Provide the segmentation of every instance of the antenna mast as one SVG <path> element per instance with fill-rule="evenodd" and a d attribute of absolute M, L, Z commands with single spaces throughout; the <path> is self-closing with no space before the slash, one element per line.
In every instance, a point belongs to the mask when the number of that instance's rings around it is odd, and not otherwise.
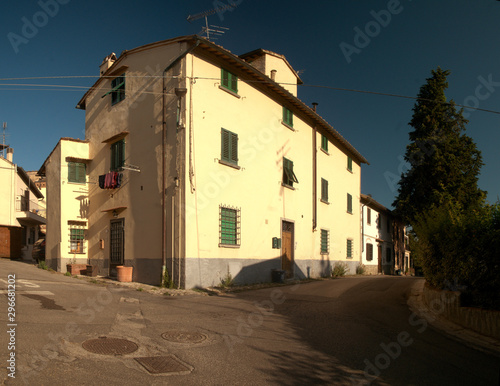
<path fill-rule="evenodd" d="M 6 158 L 5 151 L 6 147 L 7 149 L 8 147 L 5 142 L 6 142 L 6 136 L 7 122 L 3 122 L 2 139 L 2 143 L 1 147 L 2 157 L 5 158 Z"/>
<path fill-rule="evenodd" d="M 190 22 L 203 18 L 205 19 L 205 25 L 202 29 L 201 33 L 205 33 L 207 40 L 210 40 L 210 33 L 217 37 L 212 37 L 212 41 L 218 37 L 223 35 L 229 28 L 212 25 L 208 25 L 208 17 L 216 13 L 223 12 L 229 9 L 234 8 L 238 5 L 232 4 L 230 4 L 220 7 L 205 11 L 194 15 L 189 15 L 186 20 Z"/>

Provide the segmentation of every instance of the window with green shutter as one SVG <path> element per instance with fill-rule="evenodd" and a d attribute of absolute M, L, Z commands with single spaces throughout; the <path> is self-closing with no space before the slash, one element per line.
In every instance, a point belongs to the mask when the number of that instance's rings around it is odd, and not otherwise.
<path fill-rule="evenodd" d="M 293 182 L 298 183 L 298 181 L 295 174 L 293 170 L 293 163 L 292 161 L 288 159 L 283 157 L 283 184 L 288 186 L 293 187 Z"/>
<path fill-rule="evenodd" d="M 328 181 L 322 178 L 321 179 L 321 200 L 327 203 L 328 203 Z"/>
<path fill-rule="evenodd" d="M 367 208 L 367 224 L 370 225 L 371 225 L 371 209 L 369 208 Z"/>
<path fill-rule="evenodd" d="M 353 241 L 352 239 L 347 239 L 347 258 L 352 258 L 353 256 L 353 251 L 352 247 Z"/>
<path fill-rule="evenodd" d="M 283 123 L 293 128 L 293 115 L 292 111 L 287 108 L 283 106 Z"/>
<path fill-rule="evenodd" d="M 326 254 L 329 253 L 329 231 L 327 230 L 321 229 L 321 252 L 322 254 Z"/>
<path fill-rule="evenodd" d="M 221 129 L 221 159 L 234 165 L 238 165 L 238 135 L 225 129 Z"/>
<path fill-rule="evenodd" d="M 236 75 L 222 68 L 221 69 L 221 86 L 235 93 L 239 92 L 238 91 L 238 79 Z"/>
<path fill-rule="evenodd" d="M 240 245 L 240 209 L 219 206 L 219 245 L 238 246 Z"/>
<path fill-rule="evenodd" d="M 68 182 L 81 183 L 85 183 L 86 181 L 86 166 L 84 163 L 74 162 L 69 162 L 68 165 Z"/>
<path fill-rule="evenodd" d="M 322 135 L 321 138 L 321 149 L 325 151 L 326 152 L 328 152 L 328 138 L 324 135 Z"/>
<path fill-rule="evenodd" d="M 352 200 L 352 196 L 348 193 L 347 196 L 347 212 L 352 214 L 353 210 Z"/>
<path fill-rule="evenodd" d="M 125 74 L 122 74 L 122 75 L 116 78 L 111 81 L 111 101 L 112 105 L 113 105 L 125 99 Z"/>
<path fill-rule="evenodd" d="M 352 170 L 352 158 L 348 156 L 347 161 L 347 169 L 352 172 L 353 168 Z"/>
<path fill-rule="evenodd" d="M 111 145 L 111 171 L 120 171 L 123 166 L 125 163 L 125 140 L 123 139 L 116 142 Z"/>

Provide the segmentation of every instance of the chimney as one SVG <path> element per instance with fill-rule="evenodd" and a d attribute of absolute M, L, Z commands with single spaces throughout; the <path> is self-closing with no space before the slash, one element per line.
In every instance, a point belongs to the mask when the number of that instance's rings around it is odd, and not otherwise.
<path fill-rule="evenodd" d="M 314 112 L 316 112 L 318 103 L 314 102 L 312 104 L 313 107 L 312 108 Z"/>
<path fill-rule="evenodd" d="M 100 76 L 102 76 L 114 63 L 117 59 L 115 53 L 111 53 L 111 54 L 104 58 L 103 61 L 100 66 Z"/>
<path fill-rule="evenodd" d="M 7 160 L 11 162 L 13 162 L 13 152 L 14 152 L 13 148 L 9 148 L 11 147 L 7 148 Z"/>
<path fill-rule="evenodd" d="M 276 79 L 276 74 L 277 70 L 271 70 L 271 74 L 270 72 L 271 76 L 270 75 L 271 79 L 271 80 L 275 81 Z"/>

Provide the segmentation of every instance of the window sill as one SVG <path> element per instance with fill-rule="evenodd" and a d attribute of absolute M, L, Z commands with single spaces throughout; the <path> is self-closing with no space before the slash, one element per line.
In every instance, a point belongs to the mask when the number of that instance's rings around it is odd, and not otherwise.
<path fill-rule="evenodd" d="M 223 165 L 239 170 L 241 169 L 241 167 L 235 164 L 231 163 L 227 161 L 222 160 L 218 159 L 220 160 L 218 162 Z"/>
<path fill-rule="evenodd" d="M 294 126 L 291 126 L 282 120 L 281 119 L 281 124 L 283 125 L 292 131 L 296 132 L 295 131 L 297 130 L 292 127 Z"/>
<path fill-rule="evenodd" d="M 219 246 L 221 248 L 229 248 L 236 249 L 240 248 L 240 245 L 224 244 L 219 243 L 218 247 Z"/>
<path fill-rule="evenodd" d="M 237 93 L 220 85 L 219 84 L 219 89 L 220 89 L 228 93 L 233 96 L 238 98 L 239 99 L 242 97 Z"/>
<path fill-rule="evenodd" d="M 352 174 L 354 174 L 353 171 L 348 168 L 345 169 Z"/>
<path fill-rule="evenodd" d="M 325 154 L 329 156 L 330 156 L 330 153 L 326 150 L 325 150 L 322 148 L 319 149 Z"/>
<path fill-rule="evenodd" d="M 347 214 L 353 215 L 353 212 L 346 211 Z"/>
<path fill-rule="evenodd" d="M 329 202 L 322 199 L 320 199 L 320 203 L 321 202 L 325 204 L 330 205 L 330 203 Z"/>
<path fill-rule="evenodd" d="M 329 252 L 320 252 L 320 255 L 324 256 L 328 256 L 329 254 Z"/>
<path fill-rule="evenodd" d="M 113 103 L 112 101 L 111 106 L 115 106 L 121 102 L 125 100 L 125 98 L 124 98 L 120 100 Z"/>
<path fill-rule="evenodd" d="M 67 180 L 68 184 L 72 184 L 83 185 L 87 184 L 86 180 L 85 182 L 81 182 L 71 181 L 68 180 L 68 182 Z"/>
<path fill-rule="evenodd" d="M 296 188 L 294 188 L 294 187 L 284 183 L 282 183 L 282 186 L 292 190 L 296 190 Z"/>

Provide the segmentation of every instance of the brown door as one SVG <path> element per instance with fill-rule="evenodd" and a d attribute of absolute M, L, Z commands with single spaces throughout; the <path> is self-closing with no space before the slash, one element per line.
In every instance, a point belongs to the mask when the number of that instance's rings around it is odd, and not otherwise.
<path fill-rule="evenodd" d="M 378 246 L 378 273 L 382 273 L 382 246 L 380 243 Z"/>
<path fill-rule="evenodd" d="M 293 277 L 294 255 L 294 224 L 290 222 L 284 221 L 282 223 L 282 268 L 286 273 L 286 277 L 289 278 Z"/>
<path fill-rule="evenodd" d="M 115 220 L 111 220 L 110 227 L 110 271 L 109 273 L 110 277 L 116 277 L 116 266 L 124 264 L 124 219 L 119 219 Z"/>

